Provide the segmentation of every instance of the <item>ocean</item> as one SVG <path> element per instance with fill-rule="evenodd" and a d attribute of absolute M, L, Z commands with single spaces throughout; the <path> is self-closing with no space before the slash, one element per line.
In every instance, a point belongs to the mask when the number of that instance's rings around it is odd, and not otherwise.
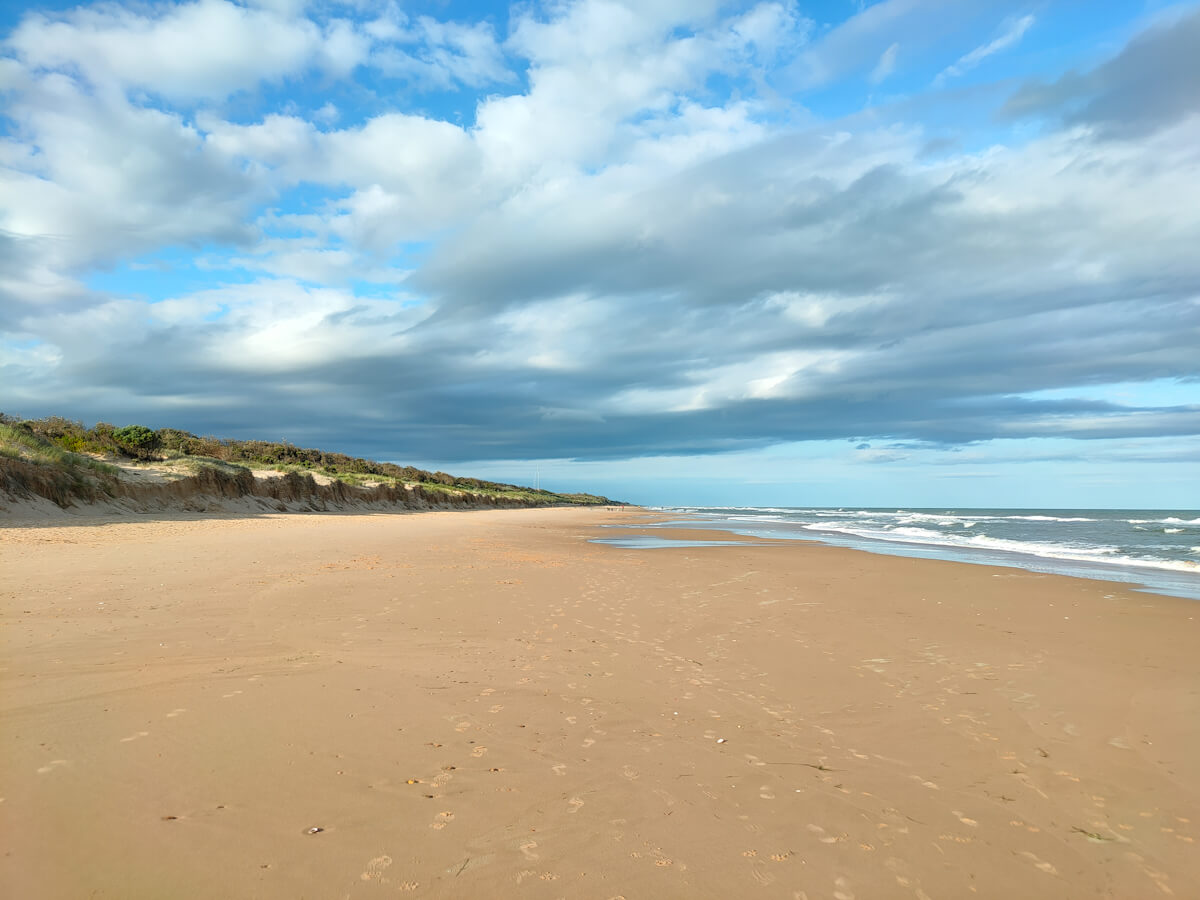
<path fill-rule="evenodd" d="M 1035 571 L 1131 583 L 1153 592 L 1200 599 L 1200 510 L 914 509 L 878 508 L 676 507 L 659 509 L 672 518 L 657 527 L 683 527 L 726 530 L 749 537 L 806 539 L 878 553 L 1015 567 Z"/>

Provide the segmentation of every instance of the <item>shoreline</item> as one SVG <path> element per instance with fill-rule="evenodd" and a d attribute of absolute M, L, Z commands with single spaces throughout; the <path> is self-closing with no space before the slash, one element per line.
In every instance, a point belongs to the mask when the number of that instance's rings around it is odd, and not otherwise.
<path fill-rule="evenodd" d="M 749 540 L 811 542 L 827 546 L 858 550 L 878 555 L 1011 568 L 1047 574 L 1132 585 L 1142 592 L 1200 600 L 1200 566 L 1157 565 L 1152 562 L 1109 562 L 1101 558 L 1080 558 L 1018 550 L 968 546 L 944 542 L 859 536 L 833 530 L 797 526 L 793 523 L 738 524 L 723 520 L 689 519 L 663 512 L 663 523 L 671 523 L 675 527 L 705 532 L 717 531 Z"/>
<path fill-rule="evenodd" d="M 914 896 L 1131 897 L 1200 894 L 1200 704 L 1195 601 L 1135 592 L 1126 585 L 971 564 L 878 555 L 811 542 L 641 551 L 589 543 L 618 523 L 636 531 L 653 512 L 562 508 L 407 515 L 302 514 L 65 524 L 0 530 L 4 649 L 0 820 L 12 846 L 0 863 L 0 886 L 12 896 L 505 897 Z"/>

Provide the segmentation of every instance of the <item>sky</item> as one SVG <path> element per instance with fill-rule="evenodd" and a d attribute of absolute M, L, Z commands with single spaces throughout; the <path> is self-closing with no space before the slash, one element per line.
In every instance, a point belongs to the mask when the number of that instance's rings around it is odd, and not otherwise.
<path fill-rule="evenodd" d="M 1200 4 L 1079 0 L 831 0 L 725 3 L 708 0 L 525 0 L 516 4 L 443 0 L 279 0 L 71 3 L 58 0 L 0 5 L 0 410 L 292 443 L 559 490 L 587 490 L 642 504 L 1101 507 L 1200 508 Z"/>

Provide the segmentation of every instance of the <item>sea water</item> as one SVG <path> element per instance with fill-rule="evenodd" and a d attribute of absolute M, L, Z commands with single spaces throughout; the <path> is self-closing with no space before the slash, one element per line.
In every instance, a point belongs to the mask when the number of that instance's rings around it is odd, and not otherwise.
<path fill-rule="evenodd" d="M 1200 510 L 927 509 L 866 508 L 674 507 L 660 509 L 672 519 L 655 527 L 684 527 L 726 530 L 749 537 L 807 539 L 879 553 L 1018 567 L 1035 571 L 1134 583 L 1156 592 L 1200 599 Z"/>

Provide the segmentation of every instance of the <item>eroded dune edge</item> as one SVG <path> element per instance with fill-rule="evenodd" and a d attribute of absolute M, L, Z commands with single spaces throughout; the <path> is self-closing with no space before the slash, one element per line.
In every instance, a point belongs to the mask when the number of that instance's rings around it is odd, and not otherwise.
<path fill-rule="evenodd" d="M 133 512 L 281 512 L 345 510 L 401 510 L 519 508 L 534 505 L 520 500 L 463 491 L 434 491 L 418 485 L 377 484 L 358 486 L 329 478 L 319 483 L 311 474 L 294 472 L 257 475 L 246 468 L 228 472 L 210 468 L 170 480 L 129 480 L 120 478 L 80 480 L 67 473 L 17 460 L 0 460 L 0 516 L 6 508 L 16 517 L 41 511 L 52 514 L 54 507 L 86 514 Z"/>

